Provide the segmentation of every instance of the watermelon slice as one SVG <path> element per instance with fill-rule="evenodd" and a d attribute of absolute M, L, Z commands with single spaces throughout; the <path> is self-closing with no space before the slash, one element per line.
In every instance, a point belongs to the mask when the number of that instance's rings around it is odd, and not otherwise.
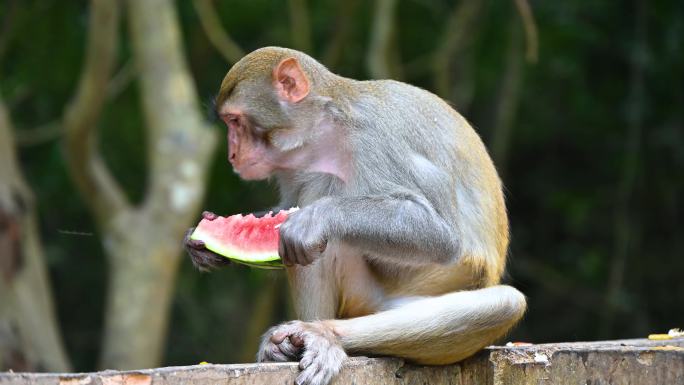
<path fill-rule="evenodd" d="M 288 215 L 299 208 L 293 208 L 289 210 L 282 210 L 275 215 L 271 212 L 259 219 L 252 214 L 246 215 L 239 214 L 226 217 L 219 217 L 212 220 L 202 219 L 191 236 L 191 239 L 203 241 L 208 249 L 235 262 L 258 268 L 275 269 L 282 268 L 283 265 L 278 254 L 279 232 L 279 226 L 286 220 Z"/>

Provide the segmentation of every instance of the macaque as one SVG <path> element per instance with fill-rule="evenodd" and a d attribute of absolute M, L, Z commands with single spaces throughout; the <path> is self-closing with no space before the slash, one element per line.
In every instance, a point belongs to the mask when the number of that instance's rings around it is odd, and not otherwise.
<path fill-rule="evenodd" d="M 275 326 L 264 334 L 257 356 L 258 362 L 299 361 L 298 384 L 325 385 L 337 374 L 348 355 L 396 356 L 418 364 L 436 365 L 453 363 L 468 357 L 505 334 L 522 316 L 527 305 L 524 295 L 510 286 L 498 285 L 504 270 L 508 244 L 508 222 L 500 179 L 482 141 L 466 120 L 444 101 L 423 89 L 392 80 L 360 81 L 338 76 L 306 54 L 291 49 L 268 47 L 251 52 L 232 67 L 223 80 L 217 99 L 217 113 L 227 126 L 228 161 L 243 180 L 276 179 L 280 194 L 279 208 L 301 207 L 280 226 L 279 256 L 284 260 L 298 320 Z M 203 243 L 186 238 L 185 245 L 195 265 L 204 270 L 227 264 L 225 259 L 205 249 Z"/>

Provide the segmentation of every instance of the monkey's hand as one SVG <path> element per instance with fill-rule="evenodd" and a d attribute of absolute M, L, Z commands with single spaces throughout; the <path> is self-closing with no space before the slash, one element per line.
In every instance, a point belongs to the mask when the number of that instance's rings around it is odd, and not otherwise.
<path fill-rule="evenodd" d="M 327 200 L 324 198 L 289 215 L 287 220 L 280 227 L 279 255 L 286 266 L 291 266 L 295 264 L 303 265 L 307 265 L 312 263 L 321 256 L 327 245 L 328 237 L 326 225 L 326 206 Z"/>
<path fill-rule="evenodd" d="M 293 321 L 271 328 L 263 337 L 257 357 L 257 362 L 278 361 L 293 361 L 299 359 L 299 366 L 301 371 L 296 380 L 296 385 L 327 385 L 340 370 L 344 361 L 347 357 L 337 337 L 329 326 L 322 322 L 312 322 Z"/>
<path fill-rule="evenodd" d="M 195 240 L 191 239 L 190 237 L 194 230 L 194 228 L 190 228 L 184 236 L 183 245 L 186 251 L 190 256 L 194 266 L 198 268 L 201 271 L 208 271 L 212 269 L 222 267 L 230 264 L 229 260 L 207 249 L 203 241 Z M 210 212 L 206 211 L 202 213 L 204 219 L 211 220 L 215 219 L 219 216 Z"/>

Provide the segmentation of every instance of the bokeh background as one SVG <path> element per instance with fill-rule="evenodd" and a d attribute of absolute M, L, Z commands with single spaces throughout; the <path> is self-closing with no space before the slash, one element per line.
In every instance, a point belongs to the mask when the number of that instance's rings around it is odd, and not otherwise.
<path fill-rule="evenodd" d="M 292 317 L 283 274 L 235 267 L 204 275 L 195 270 L 180 248 L 183 232 L 197 221 L 202 208 L 221 213 L 250 212 L 274 205 L 277 193 L 271 183 L 241 183 L 226 161 L 225 128 L 204 114 L 227 69 L 245 52 L 267 45 L 287 46 L 308 52 L 341 75 L 361 79 L 392 77 L 431 90 L 451 102 L 473 125 L 486 143 L 504 180 L 512 229 L 512 242 L 506 280 L 529 297 L 529 312 L 508 340 L 543 342 L 640 337 L 684 325 L 684 242 L 682 236 L 684 163 L 684 3 L 678 0 L 622 1 L 345 0 L 121 1 L 3 0 L 0 9 L 0 370 L 89 370 L 252 360 L 259 334 L 270 325 Z"/>

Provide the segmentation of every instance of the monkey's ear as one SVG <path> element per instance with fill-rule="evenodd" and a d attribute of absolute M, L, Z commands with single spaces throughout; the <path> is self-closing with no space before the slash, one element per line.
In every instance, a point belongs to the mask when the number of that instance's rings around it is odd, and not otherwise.
<path fill-rule="evenodd" d="M 294 103 L 298 102 L 307 96 L 310 90 L 310 84 L 308 79 L 295 58 L 291 57 L 282 60 L 276 67 L 273 74 L 276 91 L 281 99 Z"/>

